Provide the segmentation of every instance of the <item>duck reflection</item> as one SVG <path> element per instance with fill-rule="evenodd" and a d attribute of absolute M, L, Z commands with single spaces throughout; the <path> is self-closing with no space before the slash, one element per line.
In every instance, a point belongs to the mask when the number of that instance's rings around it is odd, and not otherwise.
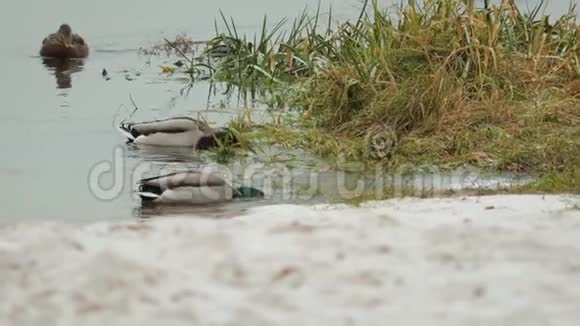
<path fill-rule="evenodd" d="M 170 147 L 146 145 L 139 145 L 130 143 L 132 144 L 127 144 L 128 154 L 129 158 L 133 158 L 151 162 L 172 163 L 183 163 L 184 168 L 191 168 L 191 166 L 198 167 L 209 163 L 208 158 L 195 153 L 191 147 Z"/>
<path fill-rule="evenodd" d="M 247 201 L 241 200 L 228 203 L 199 205 L 192 206 L 182 205 L 171 205 L 159 206 L 142 204 L 134 209 L 133 214 L 136 218 L 141 219 L 170 218 L 202 218 L 225 219 L 232 218 L 245 215 L 252 207 L 263 205 L 263 203 L 259 201 Z"/>
<path fill-rule="evenodd" d="M 81 59 L 52 58 L 43 58 L 43 64 L 47 67 L 49 71 L 53 71 L 56 79 L 57 88 L 62 89 L 72 88 L 72 74 L 82 71 L 84 66 L 84 61 Z"/>

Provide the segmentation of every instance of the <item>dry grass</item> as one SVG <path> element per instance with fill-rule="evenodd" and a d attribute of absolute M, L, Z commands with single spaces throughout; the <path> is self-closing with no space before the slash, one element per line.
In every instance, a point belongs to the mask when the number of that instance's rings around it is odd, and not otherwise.
<path fill-rule="evenodd" d="M 477 8 L 475 0 L 426 0 L 420 5 L 411 0 L 396 13 L 397 19 L 382 10 L 376 0 L 368 0 L 357 21 L 333 25 L 331 16 L 325 23 L 318 13 L 312 19 L 304 13 L 294 21 L 289 31 L 283 30 L 284 20 L 269 31 L 264 18 L 262 33 L 252 39 L 238 34 L 234 22 L 222 16 L 226 32 L 217 34 L 204 53 L 213 68 L 212 78 L 254 98 L 261 97 L 274 108 L 288 106 L 301 112 L 300 129 L 271 127 L 269 137 L 277 143 L 306 148 L 338 162 L 354 162 L 366 166 L 379 164 L 389 169 L 410 164 L 428 164 L 451 168 L 468 165 L 488 170 L 525 173 L 565 183 L 563 176 L 575 174 L 580 149 L 580 28 L 576 22 L 575 7 L 569 13 L 552 21 L 540 15 L 542 4 L 527 14 L 511 0 L 502 0 L 497 6 L 485 1 L 483 8 Z"/>

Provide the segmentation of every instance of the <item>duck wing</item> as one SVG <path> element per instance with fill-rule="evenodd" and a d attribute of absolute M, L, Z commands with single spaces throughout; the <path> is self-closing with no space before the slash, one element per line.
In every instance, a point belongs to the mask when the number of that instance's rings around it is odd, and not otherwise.
<path fill-rule="evenodd" d="M 129 139 L 133 140 L 139 136 L 143 135 L 147 135 L 155 133 L 181 133 L 197 129 L 205 133 L 211 133 L 213 130 L 207 123 L 187 117 L 176 117 L 167 119 L 132 123 L 121 123 L 120 129 Z"/>
<path fill-rule="evenodd" d="M 73 34 L 72 37 L 72 42 L 73 44 L 82 46 L 85 45 L 85 41 L 84 40 L 81 36 L 77 34 Z"/>
<path fill-rule="evenodd" d="M 150 178 L 143 179 L 139 181 L 140 185 L 148 188 L 153 187 L 162 190 L 184 187 L 206 187 L 223 186 L 228 185 L 223 177 L 215 173 L 189 172 L 176 172 Z"/>
<path fill-rule="evenodd" d="M 59 38 L 58 37 L 57 33 L 52 33 L 43 39 L 42 44 L 44 45 L 50 42 L 57 42 Z"/>
<path fill-rule="evenodd" d="M 144 203 L 157 201 L 169 203 L 204 204 L 220 202 L 230 200 L 234 197 L 241 197 L 240 192 L 230 184 L 226 182 L 224 178 L 215 171 L 207 173 L 192 171 L 187 172 L 176 172 L 141 180 L 138 190 L 138 194 Z"/>

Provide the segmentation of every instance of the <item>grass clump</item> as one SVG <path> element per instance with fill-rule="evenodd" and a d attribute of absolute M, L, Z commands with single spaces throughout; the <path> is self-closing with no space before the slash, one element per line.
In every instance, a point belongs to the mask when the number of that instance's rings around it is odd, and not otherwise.
<path fill-rule="evenodd" d="M 333 24 L 331 16 L 326 21 L 318 12 L 313 18 L 304 13 L 295 20 L 289 30 L 284 30 L 285 19 L 268 31 L 265 18 L 262 32 L 251 40 L 238 34 L 234 22 L 221 15 L 226 30 L 210 40 L 204 54 L 213 65 L 213 78 L 254 97 L 261 96 L 273 107 L 287 106 L 300 110 L 302 130 L 277 131 L 272 134 L 292 146 L 300 146 L 339 160 L 377 164 L 390 168 L 411 164 L 429 164 L 450 168 L 468 165 L 494 171 L 506 171 L 531 174 L 570 188 L 580 188 L 580 180 L 563 176 L 574 175 L 580 151 L 580 70 L 579 47 L 580 28 L 576 22 L 575 6 L 571 6 L 570 12 L 554 20 L 540 14 L 543 2 L 529 12 L 523 12 L 513 0 L 504 0 L 492 5 L 488 0 L 479 8 L 474 0 L 425 0 L 420 3 L 410 0 L 393 15 L 381 9 L 377 0 L 366 1 L 358 21 Z"/>
<path fill-rule="evenodd" d="M 367 140 L 370 134 L 385 132 L 394 133 L 399 141 L 395 152 L 386 158 L 392 163 L 400 164 L 427 158 L 437 165 L 448 164 L 455 165 L 468 163 L 486 168 L 523 172 L 564 171 L 579 153 L 580 102 L 565 92 L 564 87 L 578 76 L 578 28 L 572 15 L 564 16 L 551 26 L 546 19 L 536 20 L 537 10 L 528 15 L 522 14 L 512 1 L 504 1 L 499 5 L 476 9 L 473 1 L 429 0 L 420 8 L 412 2 L 400 12 L 402 19 L 396 24 L 379 11 L 376 1 L 372 5 L 371 16 L 365 15 L 357 24 L 347 25 L 349 33 L 340 36 L 341 55 L 328 63 L 323 71 L 311 76 L 304 105 L 316 125 L 340 138 Z"/>

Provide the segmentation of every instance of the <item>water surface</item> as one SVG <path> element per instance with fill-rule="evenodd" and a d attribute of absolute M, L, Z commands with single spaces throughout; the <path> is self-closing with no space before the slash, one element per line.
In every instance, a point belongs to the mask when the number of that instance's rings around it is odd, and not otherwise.
<path fill-rule="evenodd" d="M 134 119 L 162 118 L 176 115 L 192 115 L 207 108 L 208 84 L 199 83 L 186 97 L 179 94 L 184 82 L 160 74 L 159 64 L 170 63 L 172 59 L 140 55 L 136 49 L 156 44 L 163 38 L 185 33 L 197 40 L 204 40 L 214 35 L 213 23 L 221 8 L 227 15 L 234 15 L 240 31 L 250 33 L 259 30 L 263 15 L 267 13 L 272 21 L 297 15 L 307 4 L 314 12 L 315 1 L 257 0 L 245 1 L 223 0 L 206 1 L 170 0 L 161 2 L 148 0 L 83 2 L 69 0 L 37 1 L 24 0 L 4 6 L 10 9 L 0 11 L 0 120 L 0 177 L 1 221 L 65 220 L 73 221 L 120 220 L 142 215 L 132 191 L 134 184 L 125 182 L 118 196 L 110 200 L 98 199 L 88 186 L 89 174 L 96 165 L 115 160 L 115 150 L 122 149 L 124 176 L 129 182 L 132 171 L 145 162 L 161 168 L 178 161 L 192 168 L 212 162 L 208 157 L 195 157 L 190 152 L 172 153 L 129 148 L 123 145 L 123 139 L 115 129 L 118 122 L 132 110 L 129 95 L 133 97 L 140 108 Z M 63 22 L 67 22 L 88 40 L 92 51 L 89 59 L 76 61 L 64 66 L 51 62 L 44 62 L 37 54 L 41 40 Z M 335 18 L 342 19 L 357 17 L 360 2 L 349 0 L 320 1 L 323 9 L 332 5 Z M 551 1 L 548 11 L 562 14 L 569 6 L 564 1 Z M 214 124 L 224 123 L 231 115 L 202 113 Z M 219 106 L 220 99 L 215 97 L 208 106 Z M 106 81 L 101 75 L 104 68 L 112 79 Z M 227 108 L 235 112 L 236 103 Z"/>

